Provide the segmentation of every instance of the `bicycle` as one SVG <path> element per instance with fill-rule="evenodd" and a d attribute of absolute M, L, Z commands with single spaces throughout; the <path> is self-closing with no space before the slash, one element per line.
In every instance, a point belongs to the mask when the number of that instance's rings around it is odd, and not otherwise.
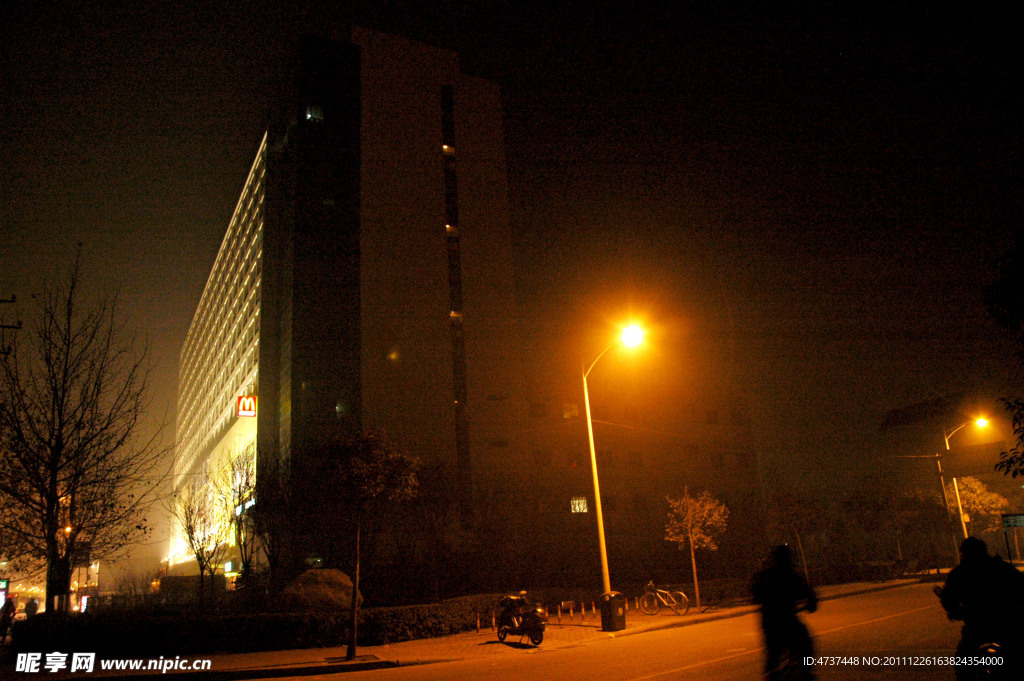
<path fill-rule="evenodd" d="M 640 608 L 646 615 L 655 615 L 664 607 L 670 608 L 678 615 L 685 615 L 688 611 L 690 606 L 688 597 L 681 591 L 670 591 L 657 588 L 650 580 L 645 586 L 645 592 L 639 603 Z"/>

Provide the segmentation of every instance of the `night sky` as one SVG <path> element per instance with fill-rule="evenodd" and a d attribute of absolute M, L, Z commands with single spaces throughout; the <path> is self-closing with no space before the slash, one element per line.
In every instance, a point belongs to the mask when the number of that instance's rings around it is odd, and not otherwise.
<path fill-rule="evenodd" d="M 81 241 L 93 282 L 121 287 L 128 310 L 150 339 L 157 363 L 155 406 L 174 412 L 178 352 L 263 131 L 266 86 L 295 34 L 323 31 L 346 20 L 461 52 L 464 71 L 499 82 L 503 92 L 519 300 L 533 397 L 580 400 L 574 372 L 611 323 L 630 311 L 654 325 L 651 354 L 637 364 L 628 389 L 649 388 L 652 411 L 675 398 L 673 391 L 724 389 L 746 394 L 760 448 L 797 479 L 854 470 L 886 452 L 878 427 L 887 410 L 949 394 L 1004 396 L 1020 386 L 1012 344 L 987 316 L 981 294 L 1022 217 L 1020 31 L 1007 6 L 927 2 L 828 10 L 824 3 L 680 2 L 672 9 L 621 5 L 612 11 L 591 3 L 305 3 L 155 3 L 151 2 L 57 3 L 12 1 L 0 11 L 0 296 L 26 300 Z M 623 369 L 614 368 L 591 389 L 607 392 Z M 14 306 L 2 306 L 4 322 L 17 318 Z"/>

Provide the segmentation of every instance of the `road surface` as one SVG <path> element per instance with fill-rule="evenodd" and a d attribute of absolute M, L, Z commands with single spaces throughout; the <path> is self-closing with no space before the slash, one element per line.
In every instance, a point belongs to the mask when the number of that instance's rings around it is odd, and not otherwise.
<path fill-rule="evenodd" d="M 560 647 L 512 647 L 492 640 L 480 645 L 502 646 L 501 655 L 392 669 L 344 673 L 344 681 L 406 681 L 487 679 L 497 681 L 667 681 L 673 679 L 752 681 L 761 679 L 763 651 L 757 615 L 747 616 Z M 927 662 L 927 658 L 951 655 L 958 639 L 960 625 L 947 620 L 928 583 L 826 601 L 806 621 L 814 637 L 817 655 L 860 663 L 817 667 L 818 678 L 824 681 L 883 679 L 916 680 L 953 679 L 953 668 Z M 340 674 L 294 677 L 307 680 L 339 678 Z M 925 664 L 911 664 L 903 658 L 926 658 Z M 900 658 L 896 664 L 885 658 Z"/>

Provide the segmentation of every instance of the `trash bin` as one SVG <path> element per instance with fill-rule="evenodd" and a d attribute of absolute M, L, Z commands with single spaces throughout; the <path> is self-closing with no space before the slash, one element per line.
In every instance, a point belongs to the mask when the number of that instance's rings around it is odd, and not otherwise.
<path fill-rule="evenodd" d="M 621 592 L 612 591 L 604 593 L 600 596 L 602 629 L 604 631 L 619 631 L 624 629 L 626 625 L 625 620 L 625 598 Z"/>

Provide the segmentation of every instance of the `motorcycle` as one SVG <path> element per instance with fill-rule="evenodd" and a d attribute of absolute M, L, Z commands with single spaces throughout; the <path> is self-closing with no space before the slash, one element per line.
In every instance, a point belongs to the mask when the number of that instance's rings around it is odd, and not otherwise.
<path fill-rule="evenodd" d="M 1011 649 L 1007 649 L 1003 643 L 994 640 L 980 642 L 973 655 L 981 664 L 971 667 L 970 671 L 973 679 L 991 679 L 996 680 L 1018 678 L 1013 670 L 1017 668 L 1017 660 Z M 943 587 L 936 585 L 932 589 L 936 596 L 942 599 Z M 962 619 L 958 615 L 955 619 Z"/>
<path fill-rule="evenodd" d="M 502 610 L 499 616 L 497 635 L 499 641 L 504 642 L 508 635 L 528 636 L 530 641 L 534 645 L 540 645 L 543 640 L 548 614 L 546 609 L 538 603 L 531 602 L 527 599 L 525 590 L 518 594 L 506 596 L 502 598 L 499 604 Z"/>

